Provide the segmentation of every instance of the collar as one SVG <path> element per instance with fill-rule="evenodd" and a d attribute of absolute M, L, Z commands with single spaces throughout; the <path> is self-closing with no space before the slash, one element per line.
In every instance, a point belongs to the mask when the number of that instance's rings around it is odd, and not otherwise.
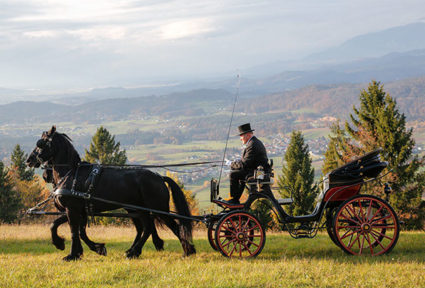
<path fill-rule="evenodd" d="M 250 139 L 244 144 L 242 145 L 244 149 L 245 148 L 246 148 L 249 143 L 254 137 L 254 135 L 252 135 Z"/>

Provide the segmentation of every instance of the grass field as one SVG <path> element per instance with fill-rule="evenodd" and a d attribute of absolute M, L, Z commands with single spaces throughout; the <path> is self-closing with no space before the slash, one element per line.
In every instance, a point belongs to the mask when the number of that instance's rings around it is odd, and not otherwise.
<path fill-rule="evenodd" d="M 293 240 L 286 233 L 268 234 L 265 249 L 256 259 L 242 260 L 225 258 L 210 248 L 205 231 L 196 231 L 195 236 L 195 244 L 198 251 L 197 255 L 186 258 L 182 257 L 182 250 L 178 241 L 166 231 L 160 231 L 160 235 L 165 239 L 165 251 L 156 252 L 149 239 L 140 258 L 135 260 L 127 260 L 124 256 L 124 251 L 130 246 L 135 233 L 132 227 L 91 227 L 87 230 L 93 240 L 106 242 L 108 250 L 108 257 L 99 256 L 84 246 L 85 252 L 82 260 L 69 263 L 60 260 L 67 254 L 70 244 L 67 240 L 66 252 L 57 250 L 50 243 L 48 226 L 44 225 L 15 226 L 3 225 L 0 229 L 0 287 L 410 287 L 425 287 L 425 232 L 403 232 L 396 247 L 390 254 L 379 257 L 355 257 L 346 255 L 332 243 L 327 234 L 320 234 L 314 239 Z M 68 227 L 63 226 L 58 232 L 69 240 Z"/>

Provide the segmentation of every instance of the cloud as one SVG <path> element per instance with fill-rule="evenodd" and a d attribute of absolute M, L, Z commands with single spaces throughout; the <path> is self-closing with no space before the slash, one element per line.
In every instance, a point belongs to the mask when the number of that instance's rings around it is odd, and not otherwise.
<path fill-rule="evenodd" d="M 191 37 L 197 36 L 209 33 L 215 30 L 210 19 L 200 19 L 186 19 L 169 23 L 164 25 L 159 28 L 159 34 L 161 39 L 166 40 L 173 40 Z"/>

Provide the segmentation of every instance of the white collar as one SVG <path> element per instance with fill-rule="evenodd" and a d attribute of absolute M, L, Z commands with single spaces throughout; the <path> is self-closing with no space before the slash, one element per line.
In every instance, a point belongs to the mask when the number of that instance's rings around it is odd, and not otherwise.
<path fill-rule="evenodd" d="M 248 144 L 252 139 L 254 136 L 253 134 L 246 143 L 242 145 L 244 149 L 245 148 L 246 148 Z"/>

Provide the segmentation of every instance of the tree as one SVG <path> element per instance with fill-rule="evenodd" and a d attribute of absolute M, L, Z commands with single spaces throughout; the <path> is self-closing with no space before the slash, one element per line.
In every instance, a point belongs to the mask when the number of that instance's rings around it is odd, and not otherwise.
<path fill-rule="evenodd" d="M 29 181 L 33 180 L 34 176 L 34 169 L 28 168 L 25 163 L 25 162 L 28 157 L 28 156 L 21 148 L 19 144 L 17 144 L 14 149 L 11 155 L 11 168 L 16 171 L 20 180 L 24 180 Z"/>
<path fill-rule="evenodd" d="M 396 101 L 385 92 L 380 82 L 372 81 L 366 90 L 362 90 L 360 94 L 360 108 L 353 107 L 353 112 L 350 116 L 351 123 L 345 121 L 345 130 L 338 126 L 339 140 L 332 144 L 332 137 L 326 156 L 325 165 L 333 161 L 332 151 L 335 147 L 344 162 L 355 156 L 359 156 L 380 147 L 384 149 L 382 156 L 383 160 L 388 162 L 388 167 L 385 172 L 391 171 L 383 180 L 392 182 L 393 192 L 390 199 L 392 204 L 400 217 L 412 228 L 421 228 L 423 221 L 424 213 L 419 207 L 425 179 L 424 172 L 420 172 L 420 167 L 425 163 L 425 159 L 412 154 L 415 142 L 412 137 L 413 129 L 406 129 L 406 116 L 398 111 Z M 382 196 L 383 188 L 375 184 L 367 186 L 368 192 Z M 343 134 L 352 137 L 347 141 L 341 141 Z M 324 173 L 330 165 L 324 167 Z"/>
<path fill-rule="evenodd" d="M 95 134 L 92 139 L 89 150 L 85 149 L 85 156 L 84 160 L 93 163 L 105 164 L 116 165 L 121 165 L 125 164 L 127 160 L 126 151 L 124 150 L 120 151 L 120 142 L 115 143 L 115 136 L 111 135 L 107 129 L 102 126 L 97 129 Z"/>
<path fill-rule="evenodd" d="M 312 166 L 312 161 L 309 154 L 309 150 L 308 146 L 305 142 L 302 133 L 299 131 L 293 131 L 291 137 L 290 142 L 284 157 L 285 164 L 284 162 L 282 169 L 282 174 L 278 178 L 278 185 L 280 194 L 285 198 L 290 197 L 292 190 L 292 196 L 295 204 L 288 207 L 288 212 L 292 215 L 304 215 L 311 211 L 313 207 L 314 200 L 318 192 L 318 188 L 316 184 L 314 184 L 314 169 Z"/>
<path fill-rule="evenodd" d="M 18 212 L 21 207 L 20 199 L 18 193 L 13 189 L 13 185 L 11 182 L 7 169 L 5 169 L 4 165 L 0 160 L 0 221 L 8 223 L 11 223 L 18 218 Z"/>

